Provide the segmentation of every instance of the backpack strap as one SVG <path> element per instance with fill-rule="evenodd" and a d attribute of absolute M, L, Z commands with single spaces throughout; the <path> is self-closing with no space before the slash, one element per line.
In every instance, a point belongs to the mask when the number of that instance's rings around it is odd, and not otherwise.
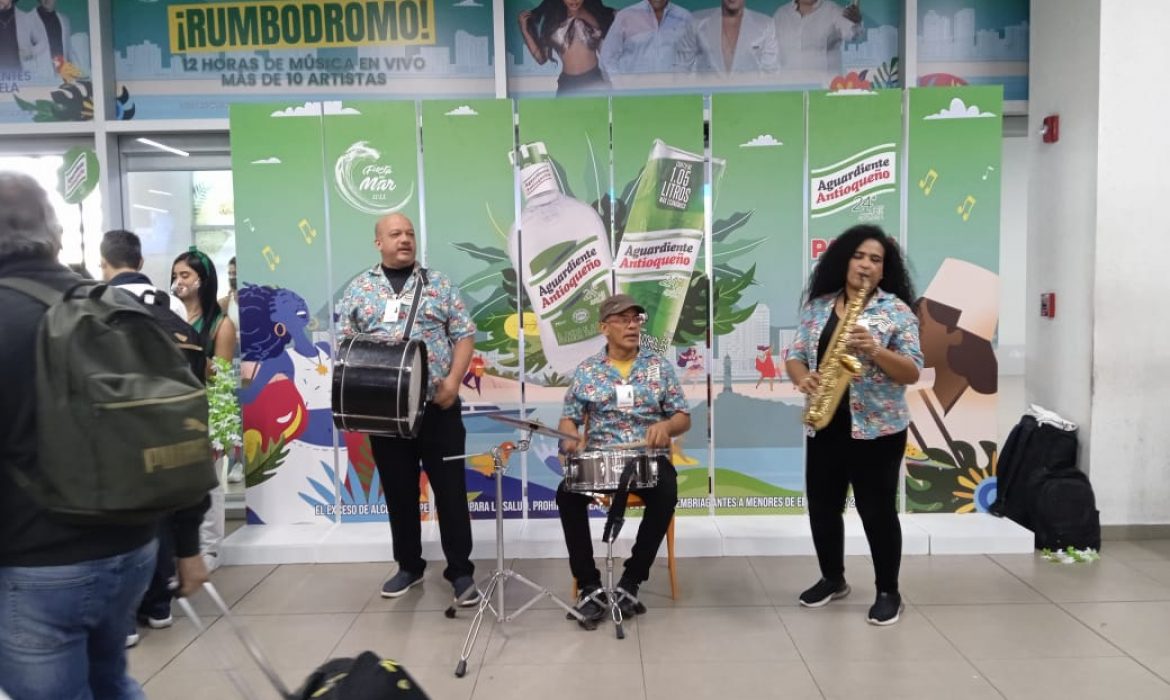
<path fill-rule="evenodd" d="M 46 306 L 52 306 L 68 296 L 60 291 L 40 282 L 25 278 L 9 278 L 0 280 L 0 286 L 7 287 L 34 299 Z"/>

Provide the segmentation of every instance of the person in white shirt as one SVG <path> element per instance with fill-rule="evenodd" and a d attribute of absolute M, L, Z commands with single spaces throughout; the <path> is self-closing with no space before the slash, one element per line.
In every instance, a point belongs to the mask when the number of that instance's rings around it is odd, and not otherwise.
<path fill-rule="evenodd" d="M 802 74 L 810 78 L 829 80 L 842 73 L 842 44 L 860 38 L 863 32 L 861 11 L 856 1 L 843 8 L 831 0 L 790 0 L 781 5 L 775 14 L 776 36 L 780 50 L 780 69 L 786 73 Z"/>
<path fill-rule="evenodd" d="M 692 21 L 692 13 L 668 0 L 640 0 L 637 3 L 618 11 L 601 47 L 600 56 L 602 71 L 612 83 L 614 76 L 633 73 L 669 73 L 675 70 L 677 47 Z"/>
<path fill-rule="evenodd" d="M 44 26 L 49 56 L 54 60 L 59 59 L 63 62 L 77 63 L 71 44 L 72 31 L 69 17 L 57 10 L 58 0 L 38 0 L 38 8 L 28 13 Z"/>
<path fill-rule="evenodd" d="M 721 7 L 694 12 L 692 24 L 679 44 L 677 59 L 680 70 L 694 72 L 712 72 L 724 75 L 732 73 L 774 73 L 778 67 L 778 49 L 773 20 L 765 14 L 745 8 L 745 0 L 723 0 Z"/>
<path fill-rule="evenodd" d="M 23 71 L 31 74 L 32 79 L 41 79 L 46 77 L 46 71 L 51 75 L 52 66 L 49 51 L 49 41 L 43 25 L 34 12 L 24 12 L 15 7 L 18 0 L 0 0 L 0 72 L 8 72 Z"/>

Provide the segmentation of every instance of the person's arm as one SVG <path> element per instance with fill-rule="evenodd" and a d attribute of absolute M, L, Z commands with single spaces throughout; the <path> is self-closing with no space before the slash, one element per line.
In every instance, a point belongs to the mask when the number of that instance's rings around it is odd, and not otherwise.
<path fill-rule="evenodd" d="M 837 18 L 837 28 L 841 35 L 844 42 L 850 42 L 861 38 L 864 31 L 861 12 L 859 6 L 851 2 L 844 8 Z"/>
<path fill-rule="evenodd" d="M 558 428 L 562 432 L 579 436 L 575 439 L 562 439 L 559 444 L 559 451 L 564 454 L 573 454 L 579 451 L 583 447 L 585 440 L 581 427 L 585 421 L 587 406 L 586 402 L 580 398 L 579 391 L 582 385 L 578 377 L 575 376 L 564 397 L 562 413 Z"/>
<path fill-rule="evenodd" d="M 775 22 L 769 19 L 764 25 L 762 39 L 760 44 L 761 48 L 759 55 L 759 63 L 761 72 L 768 74 L 774 73 L 779 70 L 779 48 L 777 39 Z"/>
<path fill-rule="evenodd" d="M 893 315 L 895 330 L 886 346 L 880 346 L 867 328 L 857 325 L 850 331 L 849 344 L 851 350 L 867 357 L 896 383 L 904 385 L 911 385 L 918 381 L 923 360 L 919 342 L 918 320 L 907 306 L 899 304 Z"/>
<path fill-rule="evenodd" d="M 342 337 L 350 337 L 364 331 L 363 321 L 357 318 L 357 310 L 360 304 L 360 297 L 355 283 L 350 283 L 337 307 L 338 334 Z"/>
<path fill-rule="evenodd" d="M 693 73 L 699 72 L 701 60 L 700 62 L 701 47 L 698 35 L 698 22 L 690 22 L 686 26 L 682 36 L 676 45 L 674 72 Z M 703 69 L 708 69 L 704 64 Z"/>
<path fill-rule="evenodd" d="M 452 362 L 448 375 L 443 378 L 435 394 L 435 403 L 441 408 L 447 409 L 456 401 L 462 379 L 466 373 L 474 350 L 476 327 L 458 289 L 453 285 L 449 285 L 446 296 L 447 318 L 446 326 L 448 337 L 454 342 Z"/>
<path fill-rule="evenodd" d="M 199 531 L 205 513 L 210 505 L 210 495 L 188 508 L 176 511 L 168 518 L 174 545 L 179 583 L 178 595 L 188 596 L 200 588 L 208 579 L 208 572 L 200 552 Z"/>
<path fill-rule="evenodd" d="M 548 56 L 544 48 L 540 46 L 536 39 L 532 36 L 529 23 L 532 13 L 530 10 L 520 12 L 518 20 L 525 44 L 530 53 L 540 66 L 547 62 Z"/>
<path fill-rule="evenodd" d="M 614 76 L 620 73 L 620 62 L 624 49 L 624 29 L 623 24 L 625 15 L 620 10 L 615 16 L 614 21 L 602 42 L 598 55 L 599 65 L 606 79 L 612 83 Z"/>
<path fill-rule="evenodd" d="M 808 394 L 815 390 L 819 384 L 819 373 L 810 371 L 809 367 L 810 363 L 809 356 L 811 341 L 811 335 L 810 330 L 814 322 L 814 317 L 811 304 L 806 304 L 802 310 L 797 331 L 791 344 L 787 350 L 785 364 L 785 370 L 791 382 L 801 393 Z"/>
<path fill-rule="evenodd" d="M 214 357 L 222 359 L 231 362 L 236 350 L 237 338 L 237 333 L 235 325 L 230 318 L 224 315 L 216 332 L 214 347 Z"/>
<path fill-rule="evenodd" d="M 652 425 L 646 430 L 646 445 L 651 448 L 665 448 L 670 446 L 672 438 L 687 432 L 691 426 L 690 409 L 683 389 L 672 367 L 667 362 L 660 362 L 662 387 L 661 401 L 664 412 L 669 418 Z"/>

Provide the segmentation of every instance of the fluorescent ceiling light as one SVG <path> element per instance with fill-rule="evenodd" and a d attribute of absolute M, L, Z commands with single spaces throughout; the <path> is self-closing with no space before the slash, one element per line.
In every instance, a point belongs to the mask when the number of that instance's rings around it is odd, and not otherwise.
<path fill-rule="evenodd" d="M 173 196 L 173 194 L 169 192 L 155 189 L 148 189 L 148 193 L 165 196 Z"/>
<path fill-rule="evenodd" d="M 133 204 L 132 208 L 148 211 L 159 213 L 169 213 L 169 210 L 151 206 L 139 204 Z"/>
<path fill-rule="evenodd" d="M 186 157 L 190 156 L 189 152 L 173 147 L 166 145 L 150 139 L 139 137 L 137 141 L 145 145 L 181 156 Z"/>

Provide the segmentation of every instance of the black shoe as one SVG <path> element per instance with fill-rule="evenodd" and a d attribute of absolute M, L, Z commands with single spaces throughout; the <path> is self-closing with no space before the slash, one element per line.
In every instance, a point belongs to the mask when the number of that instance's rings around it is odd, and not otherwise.
<path fill-rule="evenodd" d="M 576 610 L 585 618 L 578 620 L 578 624 L 587 629 L 595 629 L 597 625 L 606 615 L 608 611 L 608 598 L 604 592 L 599 593 L 595 598 L 591 597 L 602 588 L 599 584 L 591 584 L 581 588 L 577 601 Z M 566 615 L 570 619 L 577 619 L 570 615 Z"/>
<path fill-rule="evenodd" d="M 904 608 L 900 594 L 894 593 L 879 592 L 874 605 L 870 608 L 867 619 L 870 624 L 881 626 L 896 624 L 900 618 L 900 614 Z"/>
<path fill-rule="evenodd" d="M 822 577 L 817 583 L 799 595 L 800 605 L 811 608 L 821 607 L 833 600 L 842 598 L 848 595 L 851 589 L 843 579 L 835 583 Z"/>
<path fill-rule="evenodd" d="M 458 578 L 452 583 L 454 592 L 454 604 L 461 607 L 477 607 L 481 600 L 481 593 L 476 587 L 472 576 L 463 576 Z"/>
<path fill-rule="evenodd" d="M 639 584 L 622 579 L 618 584 L 619 608 L 622 614 L 623 618 L 628 619 L 638 615 L 645 614 L 647 609 L 637 598 L 639 588 Z M 623 591 L 629 595 L 620 595 Z"/>

